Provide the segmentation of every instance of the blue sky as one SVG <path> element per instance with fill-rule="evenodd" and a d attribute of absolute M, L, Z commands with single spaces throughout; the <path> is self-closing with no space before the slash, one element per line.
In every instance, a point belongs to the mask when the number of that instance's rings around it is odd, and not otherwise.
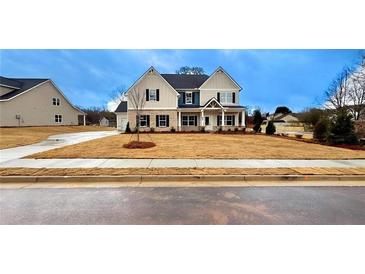
<path fill-rule="evenodd" d="M 7 77 L 15 77 L 51 78 L 74 104 L 85 107 L 90 106 L 104 106 L 111 98 L 111 94 L 119 87 L 128 87 L 143 73 L 152 65 L 161 73 L 174 73 L 179 67 L 187 65 L 203 67 L 207 74 L 212 73 L 218 66 L 222 66 L 243 88 L 240 98 L 241 105 L 253 107 L 259 107 L 265 111 L 273 111 L 277 105 L 286 105 L 295 111 L 299 111 L 306 107 L 314 106 L 336 74 L 346 65 L 350 66 L 354 64 L 363 50 L 197 50 L 0 50 L 0 75 Z"/>

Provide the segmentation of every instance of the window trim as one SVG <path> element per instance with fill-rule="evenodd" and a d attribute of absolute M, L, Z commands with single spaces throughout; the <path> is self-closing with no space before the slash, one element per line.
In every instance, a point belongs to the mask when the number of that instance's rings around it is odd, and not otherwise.
<path fill-rule="evenodd" d="M 195 126 L 195 119 L 198 119 L 194 117 L 197 117 L 197 115 L 182 115 L 182 126 Z M 184 124 L 184 117 L 186 117 L 186 120 L 187 124 Z M 190 124 L 191 122 L 191 117 L 192 119 L 192 124 Z"/>
<path fill-rule="evenodd" d="M 185 104 L 193 104 L 193 92 L 187 91 L 189 92 L 185 92 Z M 189 102 L 187 101 L 188 97 L 187 95 L 188 95 L 189 93 L 191 102 Z"/>
<path fill-rule="evenodd" d="M 157 101 L 157 89 L 149 89 L 149 101 Z M 153 90 L 154 94 L 154 99 L 151 97 L 152 93 Z"/>
<path fill-rule="evenodd" d="M 158 118 L 158 127 L 164 128 L 167 127 L 167 115 L 159 115 Z M 163 121 L 165 124 L 163 127 L 161 124 L 161 120 L 165 120 Z M 164 119 L 161 119 L 161 117 L 164 117 Z"/>
<path fill-rule="evenodd" d="M 223 104 L 232 104 L 233 100 L 233 92 L 231 91 L 221 91 L 220 94 L 220 103 Z"/>
<path fill-rule="evenodd" d="M 149 115 L 139 115 L 139 127 L 146 128 L 144 127 L 148 127 L 148 118 L 147 116 Z M 142 121 L 146 123 L 146 125 L 144 126 L 142 125 Z M 142 119 L 143 116 L 145 119 Z"/>
<path fill-rule="evenodd" d="M 56 114 L 55 113 L 54 118 L 55 123 L 62 123 L 63 118 L 62 115 L 58 114 Z"/>

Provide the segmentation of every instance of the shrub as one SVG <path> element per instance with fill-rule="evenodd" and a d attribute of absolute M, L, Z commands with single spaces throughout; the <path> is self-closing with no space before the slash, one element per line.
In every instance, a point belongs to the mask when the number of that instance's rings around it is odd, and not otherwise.
<path fill-rule="evenodd" d="M 262 115 L 260 111 L 261 110 L 255 110 L 253 114 L 253 124 L 254 124 L 253 128 L 255 132 L 259 132 L 260 130 L 261 124 L 263 120 L 262 119 Z"/>
<path fill-rule="evenodd" d="M 155 130 L 153 127 L 150 127 L 150 131 L 153 133 Z"/>
<path fill-rule="evenodd" d="M 131 133 L 131 128 L 130 130 L 129 122 L 127 122 L 125 133 Z"/>
<path fill-rule="evenodd" d="M 205 132 L 205 128 L 206 127 L 202 126 L 199 128 L 200 132 L 204 133 Z"/>
<path fill-rule="evenodd" d="M 172 132 L 172 133 L 176 132 L 176 129 L 173 127 L 171 127 L 170 132 Z"/>
<path fill-rule="evenodd" d="M 276 128 L 273 122 L 274 121 L 269 121 L 266 128 L 266 134 L 271 135 L 272 135 L 276 132 Z"/>
<path fill-rule="evenodd" d="M 301 139 L 303 136 L 303 134 L 295 134 L 295 137 Z"/>
<path fill-rule="evenodd" d="M 239 130 L 239 128 L 235 127 L 234 130 L 236 132 L 240 131 Z"/>
<path fill-rule="evenodd" d="M 316 124 L 314 128 L 313 135 L 313 137 L 314 139 L 322 142 L 327 140 L 329 127 L 329 122 L 327 119 L 323 118 L 316 123 Z"/>
<path fill-rule="evenodd" d="M 330 133 L 327 140 L 331 144 L 356 144 L 358 143 L 358 139 L 355 133 L 354 123 L 352 120 L 352 115 L 345 110 L 339 110 L 337 113 L 335 118 L 330 125 Z"/>
<path fill-rule="evenodd" d="M 219 126 L 218 128 L 218 132 L 222 132 L 223 128 L 222 130 L 222 126 Z"/>

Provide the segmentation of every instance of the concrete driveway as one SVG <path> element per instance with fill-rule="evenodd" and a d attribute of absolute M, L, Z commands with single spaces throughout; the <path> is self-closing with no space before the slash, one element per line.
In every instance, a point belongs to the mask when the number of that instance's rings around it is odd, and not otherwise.
<path fill-rule="evenodd" d="M 118 131 L 96 131 L 94 132 L 85 132 L 62 134 L 50 136 L 46 141 L 44 141 L 34 144 L 12 148 L 0 150 L 0 163 L 5 162 L 11 160 L 22 158 L 35 153 L 42 152 L 53 149 L 66 146 L 104 137 L 120 134 Z"/>
<path fill-rule="evenodd" d="M 103 188 L 64 188 L 0 189 L 0 224 L 150 224 L 320 224 L 324 225 L 333 224 L 365 224 L 365 187 L 215 187 L 178 188 L 174 187 L 143 188 L 139 187 Z"/>

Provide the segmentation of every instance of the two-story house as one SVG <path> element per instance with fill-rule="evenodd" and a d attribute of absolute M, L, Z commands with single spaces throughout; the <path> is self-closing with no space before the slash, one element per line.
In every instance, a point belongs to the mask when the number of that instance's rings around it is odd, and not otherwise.
<path fill-rule="evenodd" d="M 152 66 L 127 90 L 126 94 L 127 100 L 121 102 L 115 112 L 117 116 L 117 128 L 124 132 L 127 122 L 132 130 L 136 127 L 137 123 L 139 123 L 141 131 L 169 131 L 173 128 L 179 131 L 197 131 L 203 128 L 207 131 L 215 131 L 219 129 L 225 130 L 245 127 L 245 108 L 239 105 L 239 96 L 241 88 L 238 84 L 223 68 L 219 67 L 210 75 L 161 74 Z M 133 103 L 133 93 L 142 91 L 143 101 L 143 107 L 139 107 L 138 115 Z"/>

